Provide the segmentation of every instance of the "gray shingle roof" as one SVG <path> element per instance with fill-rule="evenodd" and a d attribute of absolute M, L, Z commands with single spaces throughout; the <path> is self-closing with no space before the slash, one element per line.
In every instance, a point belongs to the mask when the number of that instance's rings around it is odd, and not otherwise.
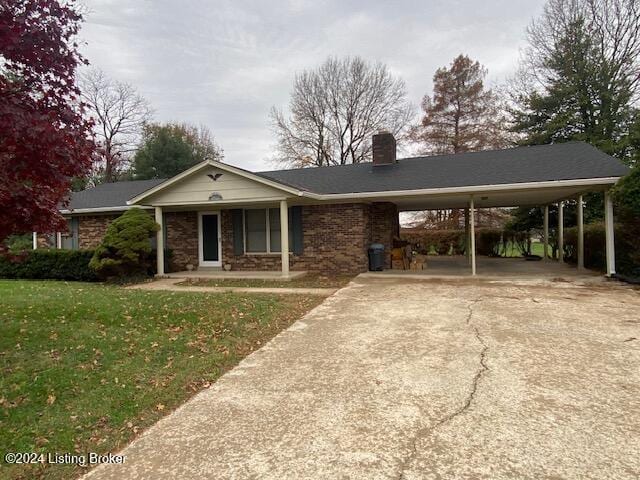
<path fill-rule="evenodd" d="M 320 194 L 331 194 L 394 191 L 471 186 L 476 186 L 624 176 L 629 170 L 620 161 L 583 142 L 569 142 L 559 144 L 523 147 L 481 152 L 401 159 L 394 165 L 374 166 L 370 163 L 340 166 L 256 172 L 261 176 L 292 187 Z M 73 193 L 69 208 L 74 209 L 120 207 L 125 206 L 127 201 L 145 191 L 165 181 L 164 179 L 131 181 L 103 184 L 87 190 Z"/>
<path fill-rule="evenodd" d="M 73 192 L 67 209 L 105 208 L 126 206 L 127 201 L 137 195 L 157 185 L 166 179 L 154 179 L 151 180 L 125 181 L 101 184 L 95 187 L 79 192 Z"/>
<path fill-rule="evenodd" d="M 402 159 L 398 160 L 397 164 L 385 166 L 374 166 L 370 163 L 327 167 L 259 172 L 258 175 L 312 192 L 322 194 L 376 192 L 505 184 L 624 176 L 629 170 L 620 161 L 583 142 L 569 142 L 560 144 L 518 147 L 509 149 Z"/>

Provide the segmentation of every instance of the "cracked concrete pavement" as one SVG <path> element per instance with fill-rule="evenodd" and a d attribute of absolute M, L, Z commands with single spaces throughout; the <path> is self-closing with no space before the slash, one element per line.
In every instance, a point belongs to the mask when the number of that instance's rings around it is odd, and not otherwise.
<path fill-rule="evenodd" d="M 640 477 L 640 291 L 611 282 L 450 280 L 358 279 L 290 327 L 214 384 L 154 426 L 121 452 L 127 458 L 123 465 L 102 465 L 88 474 L 86 479 L 319 478 L 414 479 L 539 479 L 543 478 L 628 479 Z"/>

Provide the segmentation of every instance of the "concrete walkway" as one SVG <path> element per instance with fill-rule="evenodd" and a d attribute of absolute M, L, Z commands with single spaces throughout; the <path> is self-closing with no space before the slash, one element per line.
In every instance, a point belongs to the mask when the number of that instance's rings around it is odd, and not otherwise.
<path fill-rule="evenodd" d="M 249 357 L 211 387 L 162 420 L 121 452 L 127 457 L 124 465 L 102 465 L 89 474 L 87 479 L 313 479 L 323 478 L 399 479 L 634 479 L 640 476 L 640 300 L 639 292 L 608 281 L 586 285 L 560 281 L 514 282 L 464 280 L 413 281 L 409 279 L 357 279 Z"/>
<path fill-rule="evenodd" d="M 125 288 L 131 289 L 150 290 L 161 290 L 191 292 L 220 293 L 233 292 L 244 293 L 295 294 L 329 296 L 336 292 L 337 288 L 308 288 L 286 287 L 221 287 L 189 286 L 181 286 L 175 284 L 186 281 L 184 278 L 169 278 L 156 280 L 152 282 L 147 282 L 129 286 Z"/>

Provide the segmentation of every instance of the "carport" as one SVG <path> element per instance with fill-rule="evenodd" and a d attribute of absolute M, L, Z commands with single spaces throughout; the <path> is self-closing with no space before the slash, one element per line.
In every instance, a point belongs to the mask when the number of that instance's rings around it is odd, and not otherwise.
<path fill-rule="evenodd" d="M 507 149 L 396 159 L 396 143 L 392 133 L 384 132 L 372 136 L 373 162 L 331 167 L 297 169 L 262 173 L 270 179 L 303 189 L 296 201 L 306 202 L 370 204 L 374 212 L 368 219 L 368 238 L 363 239 L 365 243 L 381 243 L 387 250 L 386 263 L 391 264 L 389 248 L 397 231 L 399 212 L 460 209 L 466 212 L 470 257 L 467 271 L 473 275 L 478 273 L 479 264 L 476 255 L 476 214 L 479 209 L 498 207 L 544 207 L 544 228 L 545 260 L 549 259 L 549 205 L 558 204 L 558 236 L 562 238 L 564 223 L 563 207 L 566 200 L 577 199 L 579 238 L 577 249 L 579 270 L 584 268 L 584 243 L 583 196 L 590 192 L 604 192 L 605 199 L 607 276 L 615 274 L 615 267 L 613 206 L 609 191 L 628 170 L 620 161 L 584 142 L 568 142 L 548 145 L 524 146 Z"/>
<path fill-rule="evenodd" d="M 456 209 L 465 211 L 465 228 L 467 235 L 470 255 L 468 265 L 469 272 L 475 276 L 478 272 L 479 264 L 476 252 L 476 226 L 477 210 L 483 208 L 506 207 L 544 207 L 543 243 L 543 260 L 550 261 L 549 236 L 549 205 L 558 205 L 558 261 L 563 264 L 563 240 L 564 221 L 563 208 L 566 200 L 575 200 L 577 207 L 577 219 L 578 241 L 577 250 L 578 270 L 584 270 L 584 195 L 593 192 L 604 192 L 604 215 L 605 219 L 607 276 L 615 275 L 615 259 L 613 209 L 613 204 L 609 190 L 618 178 L 588 178 L 582 179 L 533 182 L 525 184 L 480 185 L 451 189 L 444 188 L 421 195 L 388 199 L 397 205 L 399 211 L 447 210 Z M 452 272 L 460 272 L 461 263 L 455 260 L 445 261 L 436 261 L 437 271 L 444 272 L 448 269 Z M 499 273 L 497 262 L 483 263 L 491 273 Z M 505 272 L 514 271 L 512 267 L 505 265 Z M 539 271 L 539 267 L 532 267 L 532 271 Z M 433 268 L 424 273 L 434 273 Z"/>

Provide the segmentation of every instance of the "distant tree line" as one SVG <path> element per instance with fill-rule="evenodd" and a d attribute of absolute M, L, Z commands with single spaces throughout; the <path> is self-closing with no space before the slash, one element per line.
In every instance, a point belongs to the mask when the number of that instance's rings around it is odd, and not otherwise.
<path fill-rule="evenodd" d="M 206 159 L 222 160 L 223 152 L 208 128 L 202 125 L 197 126 L 186 123 L 161 123 L 152 121 L 153 111 L 149 102 L 130 84 L 110 78 L 101 70 L 93 68 L 80 74 L 79 86 L 86 109 L 86 116 L 93 122 L 96 148 L 94 152 L 91 173 L 75 180 L 76 189 L 84 188 L 88 185 L 121 180 L 135 179 L 169 178 Z"/>

